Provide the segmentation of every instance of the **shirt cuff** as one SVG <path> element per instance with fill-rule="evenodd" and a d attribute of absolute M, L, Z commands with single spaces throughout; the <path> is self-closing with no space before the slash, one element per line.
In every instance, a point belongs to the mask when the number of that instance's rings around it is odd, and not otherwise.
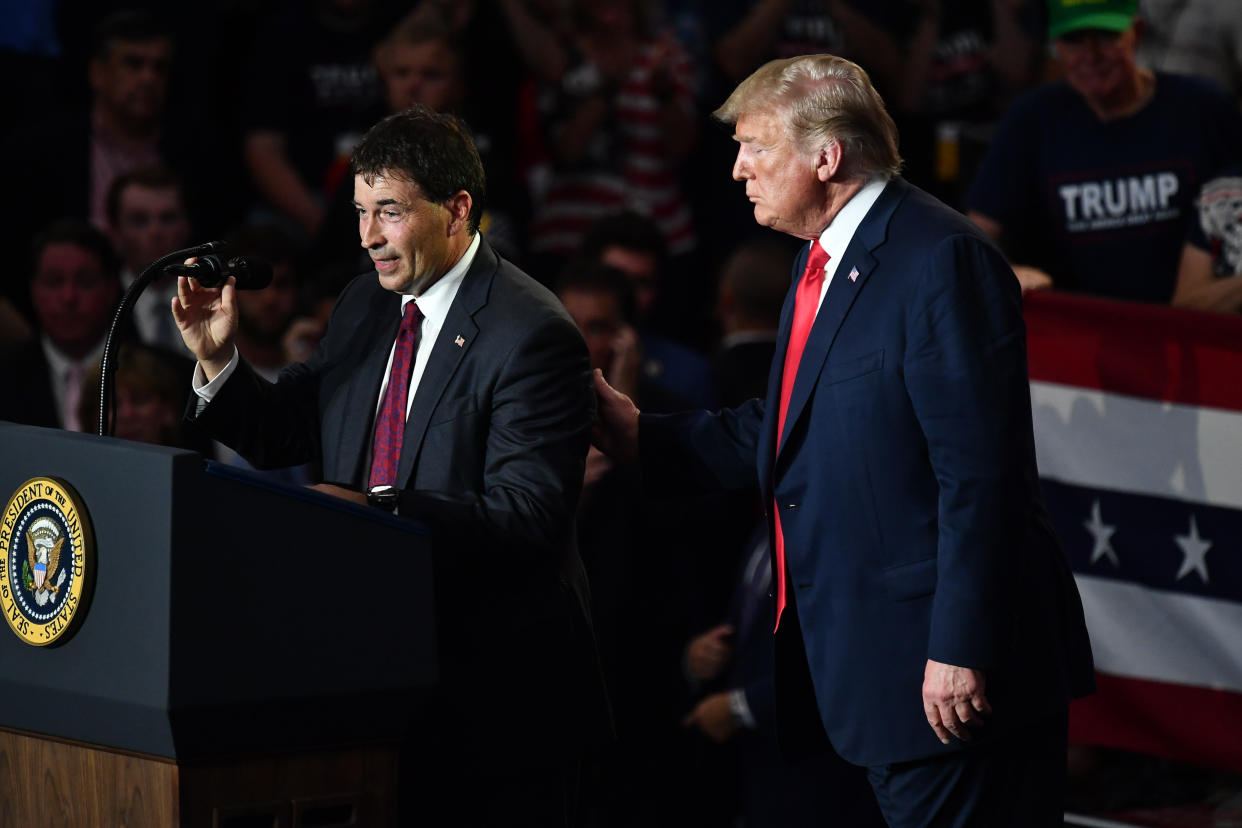
<path fill-rule="evenodd" d="M 756 730 L 756 723 L 743 689 L 736 689 L 729 692 L 729 709 L 735 720 L 744 727 L 750 730 Z"/>
<path fill-rule="evenodd" d="M 232 357 L 226 367 L 212 380 L 207 381 L 204 371 L 200 363 L 196 363 L 192 380 L 192 387 L 199 400 L 196 412 L 201 412 L 236 369 L 239 361 L 239 353 L 235 345 Z"/>

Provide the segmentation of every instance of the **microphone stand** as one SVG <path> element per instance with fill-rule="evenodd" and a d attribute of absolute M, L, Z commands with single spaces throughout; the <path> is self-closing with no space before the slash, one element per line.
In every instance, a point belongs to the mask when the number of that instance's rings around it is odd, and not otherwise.
<path fill-rule="evenodd" d="M 119 325 L 130 311 L 144 289 L 159 276 L 168 265 L 178 263 L 188 258 L 206 255 L 224 248 L 224 242 L 215 241 L 171 252 L 148 265 L 131 285 L 117 308 L 108 331 L 101 360 L 99 414 L 97 432 L 99 436 L 111 436 L 115 426 L 114 418 L 108 416 L 115 411 L 115 388 L 113 379 L 116 371 L 114 356 L 114 339 Z"/>

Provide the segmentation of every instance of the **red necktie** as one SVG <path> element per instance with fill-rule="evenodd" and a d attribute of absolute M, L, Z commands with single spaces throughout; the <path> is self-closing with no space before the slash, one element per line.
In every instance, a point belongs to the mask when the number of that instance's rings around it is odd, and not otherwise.
<path fill-rule="evenodd" d="M 817 312 L 824 275 L 824 268 L 830 257 L 818 241 L 812 241 L 804 273 L 797 288 L 794 313 L 783 367 L 776 447 L 778 451 L 784 430 L 789 403 L 802 354 Z M 787 601 L 785 544 L 780 519 L 779 504 L 774 502 L 775 544 L 776 627 L 779 627 L 780 618 Z"/>
<path fill-rule="evenodd" d="M 409 301 L 405 307 L 394 350 L 388 384 L 376 421 L 368 489 L 380 485 L 395 485 L 403 438 L 407 408 L 408 389 L 420 324 L 423 316 L 415 301 Z"/>

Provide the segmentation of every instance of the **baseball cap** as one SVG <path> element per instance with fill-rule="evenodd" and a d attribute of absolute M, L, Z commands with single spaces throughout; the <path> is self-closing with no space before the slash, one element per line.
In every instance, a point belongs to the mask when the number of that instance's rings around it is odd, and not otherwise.
<path fill-rule="evenodd" d="M 1069 32 L 1087 29 L 1098 29 L 1119 32 L 1129 29 L 1137 12 L 1137 0 L 1048 0 L 1049 20 L 1049 37 L 1055 39 Z"/>

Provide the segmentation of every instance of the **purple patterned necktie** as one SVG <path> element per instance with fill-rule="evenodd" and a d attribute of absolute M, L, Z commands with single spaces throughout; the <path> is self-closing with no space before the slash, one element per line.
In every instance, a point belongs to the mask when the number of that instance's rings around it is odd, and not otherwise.
<path fill-rule="evenodd" d="M 406 417 L 408 391 L 414 352 L 423 315 L 413 300 L 406 304 L 397 336 L 387 388 L 376 421 L 372 451 L 372 461 L 368 489 L 381 485 L 395 485 Z"/>

